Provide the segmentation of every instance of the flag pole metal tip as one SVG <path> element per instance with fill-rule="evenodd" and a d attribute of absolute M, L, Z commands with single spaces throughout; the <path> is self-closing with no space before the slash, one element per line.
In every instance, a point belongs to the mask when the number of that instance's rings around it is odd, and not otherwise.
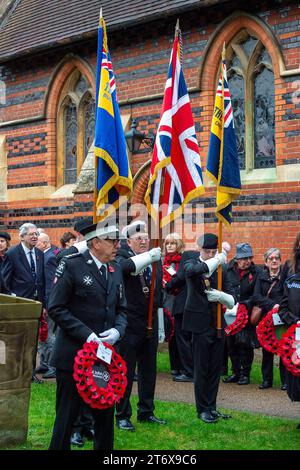
<path fill-rule="evenodd" d="M 180 18 L 178 18 L 176 23 L 175 32 L 175 37 L 179 37 L 178 36 L 180 32 L 179 19 Z"/>
<path fill-rule="evenodd" d="M 224 61 L 225 60 L 226 52 L 226 46 L 224 41 L 223 45 L 222 54 L 222 60 Z"/>

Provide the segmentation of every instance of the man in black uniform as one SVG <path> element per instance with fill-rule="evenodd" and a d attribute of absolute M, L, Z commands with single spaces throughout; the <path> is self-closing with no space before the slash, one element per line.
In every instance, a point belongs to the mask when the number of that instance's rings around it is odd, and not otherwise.
<path fill-rule="evenodd" d="M 125 301 L 123 295 L 122 277 L 120 269 L 116 266 L 113 273 L 107 264 L 114 259 L 119 245 L 118 236 L 118 230 L 116 226 L 99 227 L 95 224 L 85 228 L 84 233 L 88 248 L 84 253 L 73 254 L 63 259 L 57 269 L 49 301 L 49 314 L 58 326 L 55 345 L 51 365 L 56 367 L 57 384 L 56 407 L 56 415 L 50 449 L 70 449 L 70 439 L 73 423 L 78 414 L 81 401 L 73 376 L 74 358 L 85 342 L 94 341 L 98 343 L 102 340 L 110 344 L 115 344 L 124 334 L 126 326 L 126 315 L 124 311 Z M 95 435 L 94 442 L 94 450 L 109 450 L 113 448 L 113 426 L 114 408 L 109 408 L 104 410 L 92 409 Z"/>
<path fill-rule="evenodd" d="M 230 416 L 221 414 L 216 408 L 216 401 L 223 360 L 224 342 L 224 332 L 221 338 L 217 337 L 216 323 L 217 303 L 219 302 L 229 308 L 233 308 L 234 302 L 233 291 L 227 279 L 225 271 L 222 275 L 222 291 L 217 290 L 217 267 L 225 263 L 227 257 L 222 253 L 217 255 L 218 237 L 213 234 L 205 234 L 198 239 L 198 245 L 200 249 L 200 255 L 194 254 L 192 258 L 185 261 L 184 266 L 187 288 L 187 296 L 183 320 L 183 329 L 192 332 L 192 341 L 194 368 L 194 385 L 197 414 L 200 419 L 206 423 L 214 423 L 220 418 L 226 418 Z M 225 322 L 222 318 L 222 328 Z"/>
<path fill-rule="evenodd" d="M 130 401 L 136 363 L 138 370 L 138 386 L 139 398 L 137 414 L 138 421 L 160 424 L 166 424 L 166 422 L 154 416 L 154 397 L 156 378 L 156 361 L 158 341 L 158 323 L 157 310 L 162 304 L 162 269 L 161 262 L 157 263 L 157 273 L 154 297 L 153 316 L 153 332 L 151 337 L 147 337 L 147 320 L 149 291 L 151 276 L 151 263 L 160 261 L 161 255 L 160 248 L 155 248 L 149 251 L 149 236 L 146 230 L 146 224 L 142 221 L 136 221 L 123 229 L 123 233 L 127 237 L 127 241 L 118 252 L 116 260 L 122 268 L 127 306 L 126 310 L 128 323 L 125 336 L 119 344 L 119 352 L 126 362 L 127 366 L 127 377 L 128 383 L 124 397 L 116 407 L 116 420 L 118 428 L 123 430 L 134 431 L 134 427 L 130 420 L 132 413 Z"/>

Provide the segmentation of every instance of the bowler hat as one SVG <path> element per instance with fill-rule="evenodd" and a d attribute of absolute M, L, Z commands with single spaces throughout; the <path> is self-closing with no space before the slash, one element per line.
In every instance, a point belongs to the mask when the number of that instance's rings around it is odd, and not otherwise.
<path fill-rule="evenodd" d="M 11 240 L 11 238 L 10 234 L 4 231 L 2 232 L 0 232 L 0 238 L 3 238 L 9 241 Z"/>
<path fill-rule="evenodd" d="M 236 245 L 236 253 L 234 257 L 236 259 L 241 259 L 251 257 L 253 257 L 253 254 L 251 245 L 247 243 L 241 243 Z"/>
<path fill-rule="evenodd" d="M 218 245 L 218 237 L 214 234 L 211 233 L 207 233 L 202 235 L 198 238 L 197 243 L 200 248 L 207 249 L 217 249 Z"/>

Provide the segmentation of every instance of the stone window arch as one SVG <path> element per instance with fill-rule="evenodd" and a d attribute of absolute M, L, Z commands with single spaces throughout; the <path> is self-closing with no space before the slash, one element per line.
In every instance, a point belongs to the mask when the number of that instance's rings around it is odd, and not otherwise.
<path fill-rule="evenodd" d="M 250 171 L 254 169 L 269 168 L 275 167 L 275 105 L 274 82 L 274 72 L 271 58 L 262 41 L 244 29 L 237 34 L 230 42 L 227 47 L 226 55 L 229 86 L 231 94 L 240 166 L 241 170 Z"/>
<path fill-rule="evenodd" d="M 57 121 L 57 188 L 69 184 L 75 184 L 94 137 L 94 124 L 95 114 L 94 110 L 95 104 L 92 92 L 91 85 L 86 77 L 78 70 L 78 69 L 74 69 L 66 81 L 61 92 L 58 108 Z"/>

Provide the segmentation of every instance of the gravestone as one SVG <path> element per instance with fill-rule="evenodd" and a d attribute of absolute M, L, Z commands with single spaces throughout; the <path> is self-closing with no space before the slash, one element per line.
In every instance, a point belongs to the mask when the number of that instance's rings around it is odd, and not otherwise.
<path fill-rule="evenodd" d="M 26 442 L 28 427 L 28 415 L 32 372 L 33 356 L 36 352 L 36 345 L 38 330 L 38 320 L 40 316 L 42 307 L 41 303 L 32 300 L 0 294 L 0 299 L 0 448 L 20 444 Z"/>

